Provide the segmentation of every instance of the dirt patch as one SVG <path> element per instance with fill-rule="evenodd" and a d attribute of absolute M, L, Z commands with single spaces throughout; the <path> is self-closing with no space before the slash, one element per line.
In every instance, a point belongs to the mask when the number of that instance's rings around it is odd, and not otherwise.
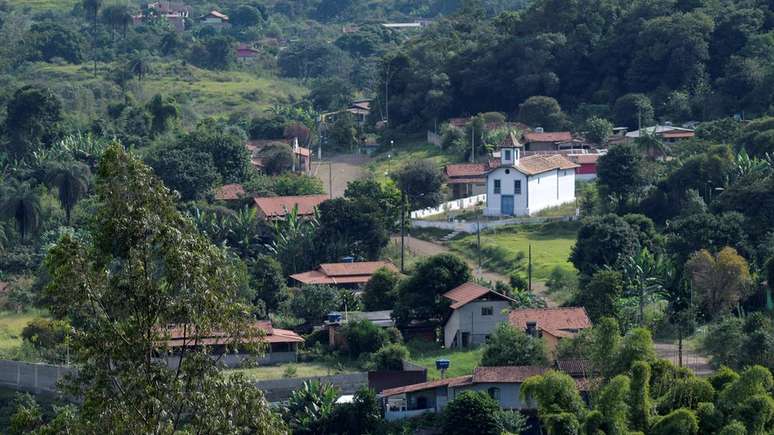
<path fill-rule="evenodd" d="M 312 166 L 312 175 L 318 177 L 323 183 L 325 193 L 330 194 L 330 189 L 332 188 L 334 198 L 343 196 L 349 182 L 363 178 L 367 175 L 367 166 L 371 159 L 370 157 L 360 154 L 343 154 L 334 156 L 327 160 L 321 161 L 313 161 Z"/>
<path fill-rule="evenodd" d="M 691 369 L 697 376 L 709 376 L 715 371 L 710 364 L 708 357 L 688 348 L 684 344 L 682 352 L 682 365 Z M 659 358 L 668 360 L 676 365 L 680 365 L 680 356 L 677 341 L 660 341 L 655 343 L 655 347 L 656 353 Z"/>

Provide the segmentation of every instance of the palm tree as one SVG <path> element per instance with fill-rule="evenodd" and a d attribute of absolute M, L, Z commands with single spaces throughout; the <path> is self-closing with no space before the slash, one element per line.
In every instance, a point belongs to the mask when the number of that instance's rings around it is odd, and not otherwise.
<path fill-rule="evenodd" d="M 83 0 L 83 9 L 92 14 L 93 20 L 93 26 L 92 30 L 93 38 L 93 51 L 94 73 L 94 77 L 98 76 L 97 75 L 97 57 L 96 53 L 97 47 L 97 37 L 98 15 L 100 9 L 102 5 L 102 0 Z"/>
<path fill-rule="evenodd" d="M 40 199 L 28 182 L 14 181 L 5 185 L 0 188 L 0 198 L 2 198 L 0 205 L 0 213 L 7 218 L 12 218 L 16 221 L 22 241 L 29 235 L 36 232 L 40 227 L 42 213 Z"/>
<path fill-rule="evenodd" d="M 71 211 L 80 199 L 84 197 L 88 190 L 90 177 L 91 173 L 88 167 L 82 163 L 70 160 L 70 161 L 50 163 L 46 169 L 48 184 L 53 187 L 57 187 L 59 200 L 66 213 L 66 221 L 69 226 L 71 215 Z"/>
<path fill-rule="evenodd" d="M 643 327 L 644 317 L 644 307 L 648 298 L 663 291 L 664 278 L 666 275 L 665 271 L 669 266 L 668 262 L 664 260 L 662 256 L 657 256 L 650 253 L 647 248 L 642 248 L 637 254 L 622 258 L 621 263 L 623 274 L 627 282 L 627 286 L 633 296 L 637 297 L 639 304 L 639 325 Z"/>
<path fill-rule="evenodd" d="M 140 82 L 142 81 L 145 76 L 150 70 L 150 65 L 146 60 L 144 54 L 138 54 L 129 62 L 128 67 L 129 71 L 137 77 Z"/>

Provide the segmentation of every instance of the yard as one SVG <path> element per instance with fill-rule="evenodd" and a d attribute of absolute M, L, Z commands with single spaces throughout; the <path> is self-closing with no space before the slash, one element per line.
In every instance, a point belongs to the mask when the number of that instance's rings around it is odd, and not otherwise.
<path fill-rule="evenodd" d="M 355 370 L 342 366 L 333 366 L 318 362 L 304 362 L 302 363 L 293 363 L 242 369 L 228 370 L 229 374 L 243 373 L 249 380 L 263 380 L 287 378 L 296 378 L 326 376 L 341 374 L 353 373 Z"/>
<path fill-rule="evenodd" d="M 533 279 L 540 281 L 546 280 L 556 265 L 573 271 L 573 266 L 568 259 L 577 236 L 578 224 L 574 222 L 557 222 L 539 225 L 514 225 L 483 231 L 481 235 L 482 255 L 484 259 L 484 267 L 506 274 L 511 272 L 511 259 L 520 252 L 524 253 L 526 269 L 526 259 L 530 243 L 532 248 Z M 477 243 L 475 233 L 450 241 L 451 248 L 470 258 L 477 258 Z"/>
<path fill-rule="evenodd" d="M 22 343 L 21 333 L 25 326 L 32 320 L 38 317 L 45 316 L 45 312 L 33 310 L 24 313 L 4 312 L 0 312 L 0 358 L 6 358 L 14 355 Z"/>
<path fill-rule="evenodd" d="M 430 159 L 438 166 L 439 170 L 445 165 L 452 162 L 453 158 L 444 152 L 438 147 L 428 143 L 421 137 L 407 138 L 407 142 L 402 144 L 396 143 L 394 150 L 386 150 L 377 156 L 374 161 L 369 164 L 369 169 L 377 180 L 383 181 L 387 179 L 390 173 L 394 172 L 408 164 L 409 162 L 426 159 Z"/>
<path fill-rule="evenodd" d="M 428 380 L 435 380 L 440 379 L 440 373 L 436 368 L 435 363 L 437 359 L 448 359 L 450 362 L 450 366 L 446 373 L 447 377 L 461 376 L 471 374 L 480 363 L 483 347 L 475 348 L 470 350 L 454 351 L 448 349 L 418 350 L 412 347 L 411 351 L 410 362 L 427 368 Z"/>

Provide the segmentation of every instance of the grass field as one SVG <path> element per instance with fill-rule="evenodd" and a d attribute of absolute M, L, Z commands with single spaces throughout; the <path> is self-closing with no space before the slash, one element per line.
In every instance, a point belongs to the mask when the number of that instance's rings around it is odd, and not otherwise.
<path fill-rule="evenodd" d="M 12 3 L 16 6 L 23 8 L 29 7 L 30 9 L 38 11 L 49 10 L 54 10 L 67 11 L 72 9 L 80 0 L 13 0 Z"/>
<path fill-rule="evenodd" d="M 284 377 L 291 370 L 295 369 L 294 375 L 286 377 L 301 378 L 305 377 L 326 376 L 340 374 L 352 373 L 354 371 L 346 367 L 332 367 L 323 363 L 305 362 L 303 363 L 293 363 L 252 368 L 229 370 L 228 372 L 232 374 L 239 373 L 243 373 L 248 379 L 257 380 L 280 379 Z"/>
<path fill-rule="evenodd" d="M 439 169 L 448 163 L 452 162 L 453 158 L 434 145 L 427 143 L 424 138 L 416 137 L 407 140 L 404 144 L 396 144 L 394 150 L 384 152 L 376 156 L 375 160 L 369 164 L 369 169 L 374 175 L 376 179 L 382 181 L 387 179 L 390 173 L 395 171 L 403 167 L 412 161 L 427 159 L 431 160 L 436 164 Z"/>
<path fill-rule="evenodd" d="M 45 312 L 34 310 L 24 313 L 0 312 L 0 354 L 6 354 L 11 353 L 22 344 L 21 332 L 28 323 L 35 318 L 45 316 Z"/>
<path fill-rule="evenodd" d="M 471 374 L 475 368 L 479 365 L 483 349 L 479 347 L 470 350 L 458 351 L 451 351 L 447 349 L 439 349 L 420 352 L 412 349 L 411 354 L 410 361 L 414 363 L 427 368 L 428 379 L 433 380 L 440 379 L 440 373 L 435 366 L 436 359 L 448 359 L 450 362 L 450 367 L 446 372 L 447 377 L 461 376 Z"/>
<path fill-rule="evenodd" d="M 547 279 L 552 269 L 559 266 L 572 270 L 573 266 L 568 260 L 572 247 L 576 240 L 578 224 L 571 222 L 560 222 L 540 225 L 527 225 L 509 226 L 481 232 L 482 251 L 486 260 L 485 267 L 489 267 L 501 273 L 509 273 L 507 261 L 503 262 L 500 258 L 491 258 L 495 255 L 505 254 L 510 258 L 522 251 L 526 258 L 530 243 L 532 248 L 533 278 L 540 281 Z M 462 238 L 451 241 L 451 248 L 471 258 L 476 258 L 476 235 L 469 235 Z"/>
<path fill-rule="evenodd" d="M 251 115 L 260 114 L 272 106 L 302 97 L 308 90 L 293 81 L 278 78 L 267 72 L 258 70 L 210 71 L 180 62 L 162 62 L 151 60 L 151 73 L 141 82 L 134 79 L 127 85 L 138 100 L 146 101 L 158 93 L 174 96 L 181 108 L 181 118 L 184 125 L 192 126 L 200 118 L 236 113 Z M 71 106 L 88 103 L 96 99 L 88 90 L 116 88 L 115 84 L 106 81 L 106 70 L 114 66 L 108 65 L 98 65 L 98 77 L 94 79 L 89 64 L 80 65 L 37 63 L 31 67 L 25 79 L 30 82 L 61 83 L 64 88 L 58 93 L 66 95 L 66 103 Z M 111 101 L 93 101 L 104 106 Z M 90 107 L 83 110 L 94 110 Z"/>

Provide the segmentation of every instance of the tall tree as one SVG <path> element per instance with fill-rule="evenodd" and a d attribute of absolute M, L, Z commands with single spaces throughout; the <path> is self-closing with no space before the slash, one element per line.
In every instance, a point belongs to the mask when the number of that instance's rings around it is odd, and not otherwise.
<path fill-rule="evenodd" d="M 96 182 L 97 210 L 93 217 L 91 238 L 85 244 L 66 235 L 50 252 L 45 262 L 52 279 L 45 290 L 50 311 L 55 318 L 68 318 L 75 329 L 72 339 L 72 358 L 79 367 L 77 375 L 67 382 L 68 392 L 82 398 L 75 422 L 79 430 L 89 433 L 149 433 L 170 434 L 184 432 L 281 434 L 284 424 L 271 411 L 261 392 L 241 377 L 224 377 L 201 340 L 216 331 L 224 334 L 223 340 L 227 349 L 235 349 L 236 343 L 253 341 L 259 336 L 249 315 L 249 309 L 238 301 L 238 279 L 226 252 L 215 246 L 193 227 L 192 222 L 177 210 L 174 198 L 146 166 L 117 144 L 106 149 L 99 163 Z M 169 324 L 177 324 L 187 343 L 177 354 L 177 369 L 170 365 L 159 355 L 168 355 Z"/>
<path fill-rule="evenodd" d="M 614 203 L 618 213 L 625 212 L 628 201 L 640 193 L 645 184 L 642 166 L 642 156 L 632 145 L 622 144 L 611 147 L 607 153 L 599 159 L 598 172 L 598 183 L 600 194 L 609 197 Z"/>
<path fill-rule="evenodd" d="M 29 183 L 12 180 L 11 182 L 0 187 L 0 212 L 7 218 L 15 219 L 22 241 L 39 230 L 41 225 L 42 213 L 40 199 Z"/>
<path fill-rule="evenodd" d="M 40 148 L 51 143 L 58 133 L 62 119 L 62 102 L 48 89 L 28 85 L 18 89 L 8 101 L 6 105 L 6 118 L 3 126 L 7 139 L 7 147 L 12 157 L 23 159 L 28 157 Z"/>
<path fill-rule="evenodd" d="M 101 9 L 103 1 L 101 0 L 83 0 L 83 7 L 86 12 L 90 14 L 93 20 L 92 35 L 92 43 L 94 68 L 93 72 L 95 78 L 97 75 L 97 56 L 98 20 L 99 10 Z"/>
<path fill-rule="evenodd" d="M 70 160 L 71 161 L 56 162 L 49 165 L 46 169 L 46 174 L 48 183 L 57 189 L 60 203 L 65 211 L 66 217 L 66 224 L 70 223 L 72 210 L 79 200 L 85 196 L 88 190 L 91 173 L 89 167 L 82 163 Z"/>
<path fill-rule="evenodd" d="M 484 348 L 481 361 L 481 366 L 511 366 L 540 365 L 547 363 L 546 351 L 542 338 L 528 335 L 524 332 L 515 328 L 507 323 L 500 324 L 492 335 Z"/>
<path fill-rule="evenodd" d="M 691 279 L 693 287 L 697 294 L 702 311 L 710 318 L 726 313 L 748 295 L 752 282 L 747 261 L 737 253 L 735 249 L 726 247 L 714 255 L 706 250 L 699 251 L 690 257 L 686 265 L 686 270 Z"/>

